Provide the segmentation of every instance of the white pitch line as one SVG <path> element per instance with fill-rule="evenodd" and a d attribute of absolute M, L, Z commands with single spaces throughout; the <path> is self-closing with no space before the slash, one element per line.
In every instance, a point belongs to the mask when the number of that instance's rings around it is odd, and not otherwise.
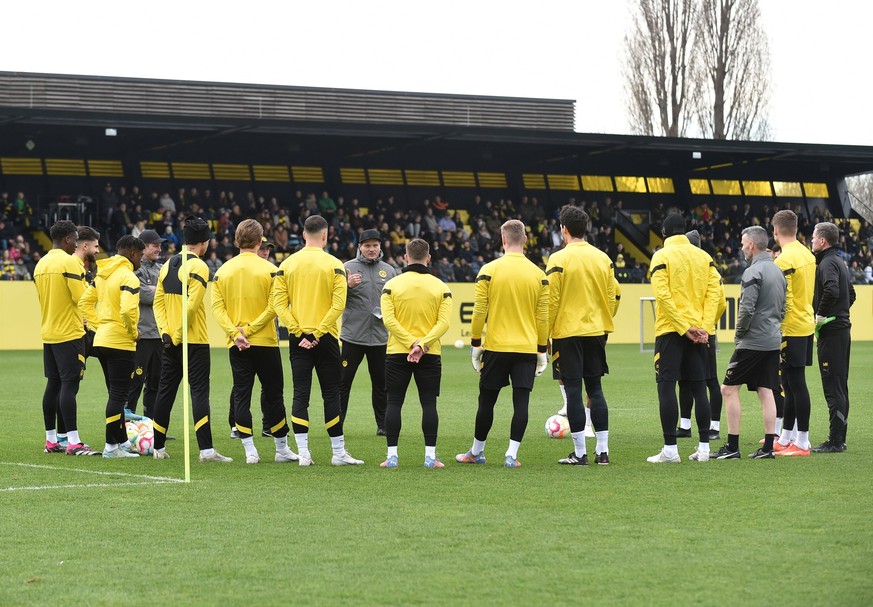
<path fill-rule="evenodd" d="M 71 485 L 35 486 L 11 487 L 0 487 L 0 492 L 25 491 L 33 491 L 57 489 L 73 489 L 95 487 L 115 487 L 143 485 L 173 484 L 178 481 L 175 479 L 171 481 L 131 482 L 119 483 L 92 483 L 80 485 L 75 484 Z"/>
<path fill-rule="evenodd" d="M 184 479 L 168 477 L 139 474 L 134 474 L 121 472 L 101 471 L 83 469 L 69 468 L 58 466 L 45 465 L 14 462 L 0 462 L 1 465 L 24 467 L 62 471 L 73 472 L 77 472 L 89 474 L 115 476 L 119 476 L 144 479 L 169 483 L 185 483 Z"/>

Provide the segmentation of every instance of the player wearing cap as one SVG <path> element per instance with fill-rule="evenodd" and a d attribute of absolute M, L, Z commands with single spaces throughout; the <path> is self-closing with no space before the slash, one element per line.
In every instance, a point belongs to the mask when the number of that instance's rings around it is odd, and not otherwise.
<path fill-rule="evenodd" d="M 691 244 L 685 233 L 685 220 L 679 213 L 670 213 L 663 222 L 664 247 L 653 254 L 651 269 L 651 280 L 655 298 L 655 350 L 654 361 L 664 446 L 659 453 L 646 459 L 651 463 L 681 463 L 676 442 L 676 431 L 679 415 L 676 387 L 678 381 L 687 382 L 696 404 L 698 420 L 710 420 L 710 408 L 706 390 L 706 355 L 709 333 L 715 325 L 721 292 L 718 275 L 710 271 L 714 263 L 709 254 Z M 693 461 L 709 461 L 709 423 L 698 423 L 699 442 L 698 449 L 689 457 Z"/>
<path fill-rule="evenodd" d="M 174 256 L 161 268 L 153 305 L 156 322 L 164 348 L 159 386 L 154 408 L 154 459 L 169 459 L 165 444 L 170 416 L 183 374 L 183 353 L 182 348 L 183 322 L 188 324 L 188 375 L 191 392 L 195 431 L 200 452 L 199 462 L 232 462 L 231 458 L 223 456 L 213 448 L 211 428 L 209 417 L 210 353 L 206 323 L 204 298 L 209 278 L 209 269 L 201 258 L 207 251 L 211 236 L 208 224 L 201 218 L 191 216 L 186 219 L 183 230 L 185 244 L 182 253 Z M 183 312 L 182 303 L 183 283 L 182 254 L 186 255 L 188 278 L 185 286 L 188 296 L 188 310 Z"/>
<path fill-rule="evenodd" d="M 606 356 L 606 338 L 614 329 L 613 317 L 617 310 L 616 283 L 612 262 L 606 254 L 589 244 L 586 239 L 590 224 L 588 214 L 578 207 L 567 205 L 560 210 L 561 232 L 566 247 L 550 256 L 546 271 L 549 283 L 549 329 L 555 373 L 563 381 L 567 396 L 567 409 L 574 449 L 568 456 L 559 460 L 562 465 L 588 465 L 584 428 L 586 419 L 582 397 L 583 384 L 591 402 L 591 418 L 596 437 L 595 462 L 601 465 L 609 465 L 608 444 L 608 408 L 601 384 L 602 376 L 609 372 Z"/>
<path fill-rule="evenodd" d="M 127 408 L 132 412 L 136 411 L 141 392 L 143 399 L 143 413 L 146 417 L 153 418 L 153 410 L 160 379 L 163 346 L 154 315 L 153 304 L 161 267 L 160 259 L 162 244 L 167 240 L 160 237 L 155 230 L 146 229 L 139 236 L 145 246 L 140 267 L 134 272 L 140 282 L 139 320 L 138 327 L 140 338 L 136 345 L 136 357 L 134 374 L 127 399 Z"/>
<path fill-rule="evenodd" d="M 357 257 L 344 263 L 348 288 L 345 308 L 342 317 L 341 334 L 342 350 L 341 415 L 344 422 L 346 417 L 351 389 L 358 367 L 366 356 L 371 383 L 371 399 L 378 435 L 385 435 L 384 423 L 387 400 L 385 368 L 388 333 L 383 323 L 380 301 L 382 290 L 387 281 L 397 275 L 397 271 L 382 260 L 381 235 L 376 229 L 367 229 L 360 234 Z"/>
<path fill-rule="evenodd" d="M 263 227 L 254 219 L 245 219 L 236 228 L 234 238 L 240 254 L 223 264 L 214 275 L 212 286 L 212 312 L 226 336 L 233 381 L 232 401 L 234 405 L 234 418 L 246 455 L 246 463 L 255 464 L 261 461 L 253 440 L 251 400 L 255 377 L 260 381 L 262 412 L 276 445 L 275 462 L 297 461 L 297 456 L 287 445 L 288 428 L 283 397 L 283 371 L 271 295 L 272 287 L 277 268 L 257 254 L 262 241 Z"/>
<path fill-rule="evenodd" d="M 267 238 L 262 236 L 258 250 L 257 255 L 263 259 L 268 260 L 270 257 L 275 246 L 274 243 L 270 242 Z"/>
<path fill-rule="evenodd" d="M 388 400 L 385 418 L 385 431 L 387 443 L 387 457 L 380 467 L 397 469 L 399 436 L 401 429 L 401 411 L 410 380 L 414 376 L 422 411 L 422 428 L 425 446 L 424 467 L 430 469 L 444 468 L 443 464 L 436 456 L 438 425 L 437 399 L 441 380 L 440 338 L 448 330 L 452 305 L 451 292 L 446 284 L 431 274 L 428 268 L 430 262 L 429 245 L 423 239 L 413 238 L 406 245 L 407 265 L 401 274 L 388 282 L 382 290 L 381 305 L 389 335 L 385 365 L 388 391 Z"/>
<path fill-rule="evenodd" d="M 124 411 L 134 373 L 138 332 L 140 283 L 134 272 L 139 268 L 145 246 L 139 238 L 128 235 L 120 237 L 116 245 L 117 255 L 99 261 L 94 282 L 84 293 L 78 304 L 81 311 L 91 326 L 98 326 L 94 341 L 94 351 L 101 364 L 108 392 L 106 408 L 106 420 L 104 458 L 139 457 L 128 440 L 125 428 Z"/>
<path fill-rule="evenodd" d="M 775 262 L 785 276 L 787 283 L 785 317 L 782 324 L 781 375 L 785 398 L 781 434 L 774 448 L 778 456 L 809 456 L 811 445 L 809 441 L 810 398 L 804 369 L 812 364 L 813 338 L 815 326 L 813 303 L 816 263 L 815 256 L 797 238 L 797 215 L 791 210 L 782 210 L 774 214 L 772 221 L 774 238 L 781 247 L 781 252 Z M 790 441 L 795 422 L 797 426 L 797 436 L 793 445 Z M 777 432 L 780 425 L 777 419 Z"/>
<path fill-rule="evenodd" d="M 324 405 L 324 421 L 331 443 L 333 453 L 331 463 L 338 466 L 363 464 L 346 452 L 340 406 L 341 364 L 337 322 L 345 306 L 347 286 L 345 268 L 338 259 L 324 251 L 327 240 L 327 222 L 318 214 L 307 218 L 304 224 L 305 247 L 285 259 L 279 268 L 273 288 L 273 304 L 281 323 L 288 328 L 293 385 L 292 424 L 299 455 L 299 466 L 309 466 L 314 464 L 308 445 L 309 409 L 313 369 L 318 376 Z"/>
<path fill-rule="evenodd" d="M 77 305 L 85 289 L 83 268 L 72 255 L 76 248 L 77 238 L 76 226 L 70 221 L 60 220 L 51 227 L 50 233 L 54 246 L 37 264 L 34 271 L 34 279 L 41 310 L 41 336 L 43 343 L 44 372 L 47 382 L 43 397 L 43 411 L 46 436 L 45 453 L 66 453 L 70 455 L 98 455 L 80 439 L 78 432 L 76 397 L 84 371 L 84 332 L 83 320 Z M 68 445 L 65 450 L 58 442 L 56 422 L 56 415 L 59 408 L 63 416 L 68 436 Z"/>

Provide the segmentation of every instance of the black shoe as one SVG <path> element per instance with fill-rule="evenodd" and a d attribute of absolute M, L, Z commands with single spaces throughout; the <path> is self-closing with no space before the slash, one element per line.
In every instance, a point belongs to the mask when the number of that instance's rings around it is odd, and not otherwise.
<path fill-rule="evenodd" d="M 759 448 L 753 453 L 748 456 L 751 459 L 775 459 L 775 453 L 771 450 L 766 452 L 763 448 Z"/>
<path fill-rule="evenodd" d="M 595 463 L 599 465 L 607 465 L 610 463 L 608 454 L 607 452 L 595 453 Z"/>
<path fill-rule="evenodd" d="M 236 428 L 232 428 L 230 432 L 230 438 L 233 439 L 240 439 L 241 437 L 240 433 L 239 432 Z"/>
<path fill-rule="evenodd" d="M 712 430 L 712 428 L 709 432 L 709 440 L 712 441 L 716 441 L 721 439 L 720 434 L 718 430 Z"/>
<path fill-rule="evenodd" d="M 734 450 L 730 448 L 727 444 L 724 444 L 718 451 L 711 455 L 712 459 L 722 460 L 733 459 L 740 459 L 740 454 L 739 450 Z"/>
<path fill-rule="evenodd" d="M 262 436 L 265 437 L 273 437 L 272 433 L 267 429 L 263 429 L 265 430 L 262 430 Z"/>
<path fill-rule="evenodd" d="M 384 436 L 386 435 L 385 431 L 383 427 L 378 427 L 376 433 L 377 436 Z"/>
<path fill-rule="evenodd" d="M 558 459 L 560 464 L 564 464 L 582 466 L 588 466 L 589 462 L 587 454 L 583 454 L 580 458 L 575 455 L 575 451 L 571 451 L 567 458 Z"/>
<path fill-rule="evenodd" d="M 689 429 L 677 428 L 676 433 L 676 437 L 679 438 L 689 438 L 692 436 L 692 432 L 690 428 Z"/>
<path fill-rule="evenodd" d="M 844 443 L 837 441 L 833 441 L 829 439 L 821 444 L 813 448 L 812 451 L 816 453 L 840 453 L 845 451 L 846 447 Z"/>

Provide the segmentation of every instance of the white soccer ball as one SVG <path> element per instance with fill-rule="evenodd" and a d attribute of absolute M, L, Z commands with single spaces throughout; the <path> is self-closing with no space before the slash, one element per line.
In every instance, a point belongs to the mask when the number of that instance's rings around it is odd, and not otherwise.
<path fill-rule="evenodd" d="M 548 437 L 553 438 L 563 438 L 570 434 L 570 427 L 567 417 L 559 415 L 553 415 L 547 419 L 545 426 L 545 430 Z"/>
<path fill-rule="evenodd" d="M 134 442 L 135 449 L 142 455 L 149 455 L 153 454 L 154 436 L 153 420 L 145 418 L 137 423 L 137 436 Z"/>
<path fill-rule="evenodd" d="M 463 348 L 465 344 L 463 340 L 459 339 L 454 343 L 455 348 L 459 349 Z"/>

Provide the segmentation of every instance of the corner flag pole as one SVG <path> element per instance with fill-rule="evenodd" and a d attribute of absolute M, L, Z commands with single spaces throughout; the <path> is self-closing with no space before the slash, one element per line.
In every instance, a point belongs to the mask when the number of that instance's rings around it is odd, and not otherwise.
<path fill-rule="evenodd" d="M 183 429 L 185 482 L 190 484 L 190 450 L 189 427 L 189 390 L 188 367 L 189 363 L 188 346 L 188 301 L 188 286 L 190 278 L 187 257 L 187 248 L 183 244 L 181 269 L 182 275 L 182 304 L 181 308 L 182 336 L 182 384 L 183 406 Z"/>

